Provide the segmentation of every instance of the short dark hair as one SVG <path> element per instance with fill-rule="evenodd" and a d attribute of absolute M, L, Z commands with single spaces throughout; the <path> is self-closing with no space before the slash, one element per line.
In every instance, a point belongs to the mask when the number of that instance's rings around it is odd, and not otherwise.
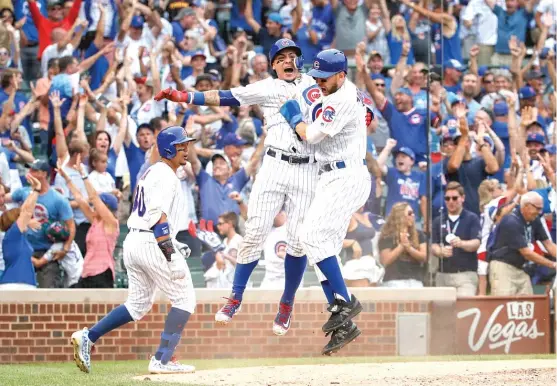
<path fill-rule="evenodd" d="M 165 118 L 161 117 L 156 117 L 152 119 L 151 119 L 149 123 L 150 127 L 156 132 L 162 130 L 162 122 L 166 120 Z"/>
<path fill-rule="evenodd" d="M 58 66 L 59 62 L 58 58 L 52 58 L 48 60 L 47 64 L 47 68 L 49 69 L 53 67 Z"/>
<path fill-rule="evenodd" d="M 4 89 L 10 86 L 11 80 L 14 74 L 22 73 L 17 69 L 11 68 L 6 68 L 2 73 L 2 77 L 0 82 L 0 86 Z"/>
<path fill-rule="evenodd" d="M 60 72 L 65 72 L 68 66 L 74 62 L 75 58 L 72 56 L 65 56 L 61 58 L 60 57 L 58 63 Z"/>
<path fill-rule="evenodd" d="M 460 183 L 455 181 L 452 181 L 448 183 L 445 189 L 446 191 L 455 190 L 459 193 L 459 195 L 464 197 L 465 195 L 464 189 Z"/>
<path fill-rule="evenodd" d="M 238 216 L 236 213 L 232 212 L 225 212 L 218 217 L 221 218 L 226 222 L 228 222 L 232 224 L 235 229 L 237 228 L 238 224 Z"/>

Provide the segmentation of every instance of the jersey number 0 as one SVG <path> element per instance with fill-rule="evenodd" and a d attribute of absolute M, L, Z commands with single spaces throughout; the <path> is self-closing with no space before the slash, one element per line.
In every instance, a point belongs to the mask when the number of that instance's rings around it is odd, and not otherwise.
<path fill-rule="evenodd" d="M 137 185 L 135 193 L 135 197 L 132 208 L 132 212 L 137 210 L 138 215 L 141 217 L 145 214 L 146 210 L 146 207 L 144 201 L 144 190 L 143 186 L 141 186 Z"/>

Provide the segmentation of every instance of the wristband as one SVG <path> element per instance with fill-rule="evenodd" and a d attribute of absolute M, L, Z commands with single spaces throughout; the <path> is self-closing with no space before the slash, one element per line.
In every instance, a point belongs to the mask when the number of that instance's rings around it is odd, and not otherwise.
<path fill-rule="evenodd" d="M 166 239 L 162 241 L 157 244 L 168 262 L 172 261 L 171 257 L 173 253 L 174 254 L 175 253 L 174 246 L 171 239 Z"/>
<path fill-rule="evenodd" d="M 87 174 L 86 176 L 82 176 L 82 180 L 87 180 L 89 176 Z"/>
<path fill-rule="evenodd" d="M 159 223 L 154 225 L 153 230 L 154 235 L 157 239 L 161 237 L 169 236 L 170 232 L 169 231 L 169 227 L 167 222 L 163 222 L 165 223 Z"/>
<path fill-rule="evenodd" d="M 205 105 L 205 97 L 203 92 L 194 92 L 192 93 L 188 93 L 189 97 L 189 101 L 188 103 L 195 105 Z"/>
<path fill-rule="evenodd" d="M 34 192 L 40 193 L 40 190 L 36 189 L 34 189 Z"/>

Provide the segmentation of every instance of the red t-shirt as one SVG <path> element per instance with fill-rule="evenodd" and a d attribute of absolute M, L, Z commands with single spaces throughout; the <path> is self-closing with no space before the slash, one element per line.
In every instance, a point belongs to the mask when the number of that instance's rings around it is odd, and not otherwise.
<path fill-rule="evenodd" d="M 70 30 L 78 16 L 79 11 L 81 6 L 82 0 L 75 0 L 66 18 L 58 22 L 54 22 L 42 15 L 35 1 L 29 1 L 29 9 L 39 35 L 39 43 L 38 58 L 40 59 L 45 48 L 51 44 L 51 34 L 53 29 L 58 28 L 62 28 L 66 30 Z"/>

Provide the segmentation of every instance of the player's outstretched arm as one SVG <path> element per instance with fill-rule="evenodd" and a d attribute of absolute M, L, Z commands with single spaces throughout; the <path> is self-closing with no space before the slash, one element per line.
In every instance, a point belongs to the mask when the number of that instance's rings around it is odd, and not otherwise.
<path fill-rule="evenodd" d="M 165 99 L 175 102 L 184 102 L 189 104 L 207 106 L 240 106 L 240 102 L 233 96 L 231 90 L 212 90 L 204 92 L 196 92 L 180 91 L 168 88 L 157 93 L 154 99 L 158 101 Z"/>

